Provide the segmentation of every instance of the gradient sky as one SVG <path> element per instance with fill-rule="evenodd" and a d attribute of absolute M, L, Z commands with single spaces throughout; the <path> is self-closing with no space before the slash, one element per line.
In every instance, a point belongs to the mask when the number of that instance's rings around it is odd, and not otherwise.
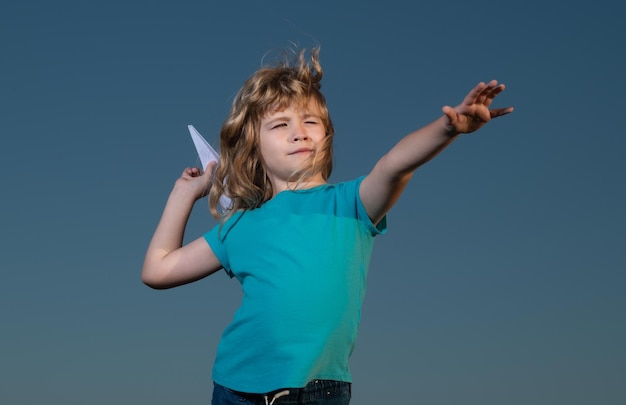
<path fill-rule="evenodd" d="M 0 6 L 0 182 L 0 404 L 209 404 L 212 389 L 210 374 L 217 343 L 240 299 L 238 284 L 221 272 L 202 281 L 168 291 L 154 291 L 140 284 L 143 255 L 172 185 L 184 167 L 199 163 L 185 125 L 192 124 L 214 144 L 235 92 L 267 55 L 295 43 L 302 48 L 320 44 L 324 75 L 323 86 L 336 130 L 334 183 L 366 174 L 379 157 L 406 133 L 439 117 L 441 105 L 458 103 L 477 82 L 496 78 L 508 86 L 495 105 L 516 107 L 516 111 L 472 135 L 464 136 L 419 171 L 388 219 L 389 231 L 376 242 L 359 338 L 352 362 L 355 404 L 569 404 L 626 404 L 626 242 L 625 135 L 622 127 L 626 66 L 624 51 L 626 5 L 618 0 L 563 1 L 297 2 L 218 2 L 106 1 L 11 2 Z M 188 226 L 188 241 L 214 226 L 204 200 L 198 203 Z"/>

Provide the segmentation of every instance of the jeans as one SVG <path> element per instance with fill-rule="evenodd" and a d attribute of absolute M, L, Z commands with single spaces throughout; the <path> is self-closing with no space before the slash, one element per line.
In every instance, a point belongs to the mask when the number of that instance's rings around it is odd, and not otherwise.
<path fill-rule="evenodd" d="M 351 397 L 351 384 L 346 382 L 323 380 L 315 380 L 308 383 L 304 388 L 288 389 L 281 389 L 265 394 L 254 394 L 238 392 L 231 390 L 214 382 L 214 387 L 212 405 L 348 405 Z"/>

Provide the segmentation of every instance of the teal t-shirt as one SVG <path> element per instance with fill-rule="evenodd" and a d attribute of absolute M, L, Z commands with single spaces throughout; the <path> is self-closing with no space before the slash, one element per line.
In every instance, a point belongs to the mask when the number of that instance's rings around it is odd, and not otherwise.
<path fill-rule="evenodd" d="M 371 222 L 359 197 L 360 179 L 333 185 L 328 184 L 304 190 L 281 192 L 257 209 L 235 213 L 223 226 L 218 225 L 206 234 L 205 238 L 228 274 L 240 281 L 243 291 L 242 303 L 220 341 L 213 370 L 214 381 L 233 390 L 254 393 L 263 393 L 282 388 L 298 388 L 315 379 L 351 381 L 348 360 L 355 343 L 368 268 L 375 236 L 386 230 L 385 218 L 376 226 Z"/>

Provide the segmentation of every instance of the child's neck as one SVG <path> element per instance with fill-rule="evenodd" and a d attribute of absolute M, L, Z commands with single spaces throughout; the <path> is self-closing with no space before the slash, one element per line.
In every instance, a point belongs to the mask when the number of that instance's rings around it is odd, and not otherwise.
<path fill-rule="evenodd" d="M 322 185 L 328 183 L 321 176 L 317 176 L 310 179 L 303 180 L 298 182 L 285 182 L 274 187 L 273 188 L 273 194 L 274 196 L 283 191 L 290 190 L 292 191 L 297 190 L 304 190 Z"/>

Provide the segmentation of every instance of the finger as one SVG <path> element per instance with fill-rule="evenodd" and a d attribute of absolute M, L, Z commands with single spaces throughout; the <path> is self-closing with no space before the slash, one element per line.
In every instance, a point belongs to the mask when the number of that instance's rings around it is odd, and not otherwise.
<path fill-rule="evenodd" d="M 505 107 L 507 108 L 503 108 L 493 109 L 489 111 L 490 113 L 491 118 L 494 118 L 502 116 L 510 113 L 514 111 L 514 107 Z"/>
<path fill-rule="evenodd" d="M 193 175 L 193 168 L 188 167 L 184 169 L 182 175 L 184 177 L 189 177 Z"/>
<path fill-rule="evenodd" d="M 489 97 L 492 92 L 496 89 L 498 84 L 496 80 L 492 80 L 484 86 L 480 93 L 477 95 L 476 99 L 476 103 L 479 104 L 488 105 L 489 101 Z"/>
<path fill-rule="evenodd" d="M 486 85 L 484 82 L 481 82 L 473 88 L 466 96 L 463 101 L 462 104 L 467 105 L 471 105 L 476 103 L 479 96 L 484 89 Z"/>
<path fill-rule="evenodd" d="M 501 84 L 497 86 L 493 88 L 492 88 L 490 92 L 486 94 L 483 104 L 488 107 L 490 106 L 496 96 L 500 94 L 505 88 L 505 84 Z"/>
<path fill-rule="evenodd" d="M 186 179 L 191 179 L 197 177 L 201 175 L 200 169 L 199 169 L 195 167 L 190 167 L 192 168 L 186 168 L 183 172 L 183 173 L 182 177 Z"/>

